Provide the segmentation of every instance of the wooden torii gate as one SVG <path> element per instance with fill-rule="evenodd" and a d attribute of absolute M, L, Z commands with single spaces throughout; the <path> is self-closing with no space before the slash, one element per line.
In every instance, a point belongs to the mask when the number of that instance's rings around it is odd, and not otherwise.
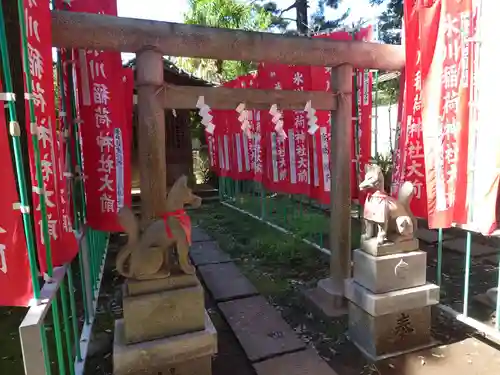
<path fill-rule="evenodd" d="M 404 48 L 398 45 L 389 45 L 356 41 L 335 41 L 330 39 L 301 37 L 213 28 L 164 22 L 115 17 L 102 15 L 60 11 L 52 11 L 54 47 L 132 52 L 137 54 L 137 82 L 139 121 L 139 156 L 141 184 L 142 218 L 148 221 L 165 211 L 165 199 L 167 192 L 165 154 L 165 108 L 194 108 L 198 97 L 202 94 L 210 107 L 220 109 L 233 109 L 243 101 L 247 108 L 266 108 L 275 103 L 282 109 L 302 109 L 309 99 L 315 109 L 332 111 L 331 164 L 332 171 L 331 182 L 330 239 L 331 256 L 329 284 L 326 288 L 335 304 L 340 307 L 343 303 L 343 280 L 350 277 L 351 216 L 350 177 L 352 129 L 352 80 L 353 68 L 399 71 L 403 69 L 405 63 Z M 331 84 L 333 93 L 195 87 L 163 86 L 163 55 L 231 60 L 270 62 L 298 65 L 311 65 L 332 67 Z"/>

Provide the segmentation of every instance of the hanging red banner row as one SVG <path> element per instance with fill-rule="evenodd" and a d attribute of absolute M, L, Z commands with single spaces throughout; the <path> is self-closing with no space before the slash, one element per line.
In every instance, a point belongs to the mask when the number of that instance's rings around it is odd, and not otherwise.
<path fill-rule="evenodd" d="M 263 110 L 248 110 L 250 126 L 249 132 L 242 130 L 238 112 L 212 109 L 211 113 L 215 127 L 214 134 L 206 133 L 211 168 L 219 175 L 230 177 L 237 180 L 251 180 L 262 182 L 267 189 L 283 193 L 307 195 L 325 204 L 329 204 L 331 187 L 330 174 L 330 127 L 331 111 L 316 111 L 318 130 L 313 134 L 308 133 L 308 120 L 305 111 L 295 111 L 287 110 L 282 112 L 283 132 L 276 131 L 271 114 Z M 240 77 L 224 85 L 230 87 L 304 91 L 322 91 L 331 92 L 331 69 L 322 67 L 288 66 L 277 64 L 262 63 L 255 74 Z M 357 97 L 353 97 L 353 139 L 351 152 L 352 160 L 352 198 L 358 198 L 356 165 L 359 159 L 360 178 L 362 178 L 365 166 L 371 157 L 372 74 L 367 71 L 356 71 L 352 86 L 357 88 Z M 338 32 L 316 37 L 330 38 L 338 40 L 372 40 L 372 30 L 370 26 L 353 35 L 347 32 Z M 359 154 L 354 148 L 358 144 Z"/>

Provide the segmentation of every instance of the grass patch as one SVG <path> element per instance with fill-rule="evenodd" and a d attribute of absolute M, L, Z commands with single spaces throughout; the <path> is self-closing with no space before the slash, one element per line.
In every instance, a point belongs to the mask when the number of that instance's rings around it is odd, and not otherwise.
<path fill-rule="evenodd" d="M 323 209 L 314 204 L 310 198 L 302 196 L 297 196 L 278 194 L 270 194 L 262 195 L 251 193 L 241 193 L 226 201 L 228 203 L 246 211 L 267 221 L 286 229 L 301 238 L 306 239 L 324 248 L 329 248 L 329 214 Z M 359 241 L 360 225 L 357 220 L 352 220 L 352 248 L 359 247 Z"/>
<path fill-rule="evenodd" d="M 278 309 L 285 320 L 305 342 L 312 343 L 322 357 L 328 361 L 338 373 L 370 375 L 380 374 L 376 367 L 367 362 L 359 351 L 347 338 L 347 317 L 332 319 L 325 319 L 317 314 L 306 305 L 302 293 L 304 289 L 314 285 L 317 280 L 329 276 L 329 256 L 306 244 L 299 239 L 299 234 L 310 235 L 320 233 L 328 235 L 328 218 L 323 211 L 309 207 L 302 203 L 302 212 L 298 215 L 297 202 L 287 202 L 284 196 L 265 199 L 266 211 L 261 211 L 260 198 L 245 197 L 241 200 L 236 199 L 230 203 L 240 208 L 245 209 L 258 216 L 263 212 L 266 219 L 295 233 L 296 237 L 285 234 L 256 219 L 223 205 L 217 204 L 203 206 L 200 210 L 192 211 L 193 221 L 203 227 L 235 261 L 243 272 L 260 292 Z M 445 252 L 443 256 L 443 300 L 449 301 L 452 294 L 454 301 L 460 295 L 460 291 L 449 287 L 448 278 L 452 279 L 457 287 L 463 285 L 463 268 L 456 254 Z M 445 344 L 463 339 L 470 332 L 454 320 L 438 311 L 434 311 L 432 333 Z M 425 248 L 428 255 L 428 279 L 431 281 L 435 275 L 435 249 Z M 359 222 L 352 220 L 352 247 L 355 248 L 359 242 L 360 228 Z M 479 272 L 483 279 L 490 279 L 493 272 L 486 273 L 484 266 L 479 267 L 473 260 L 472 276 Z M 471 283 L 471 290 L 484 288 L 484 284 L 479 284 L 477 288 Z M 288 215 L 286 221 L 283 212 L 293 213 L 294 208 L 296 213 Z"/>

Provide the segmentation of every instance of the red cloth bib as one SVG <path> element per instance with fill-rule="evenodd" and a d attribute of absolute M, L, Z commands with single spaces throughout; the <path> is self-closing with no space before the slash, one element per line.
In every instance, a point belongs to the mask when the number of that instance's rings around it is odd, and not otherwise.
<path fill-rule="evenodd" d="M 368 220 L 372 221 L 376 223 L 381 223 L 385 222 L 386 218 L 386 207 L 388 198 L 388 194 L 378 191 L 368 194 L 366 199 L 364 208 L 363 217 Z"/>
<path fill-rule="evenodd" d="M 171 229 L 168 223 L 168 218 L 174 217 L 173 218 L 177 219 L 185 233 L 189 245 L 192 245 L 191 238 L 191 221 L 189 217 L 184 209 L 174 211 L 165 213 L 162 217 L 165 223 L 165 226 L 168 238 L 173 238 L 173 234 Z"/>

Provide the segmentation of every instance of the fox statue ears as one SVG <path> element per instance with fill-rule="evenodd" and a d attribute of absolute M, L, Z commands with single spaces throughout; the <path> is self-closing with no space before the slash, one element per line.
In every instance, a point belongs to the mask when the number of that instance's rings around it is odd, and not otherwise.
<path fill-rule="evenodd" d="M 365 173 L 368 173 L 373 172 L 377 173 L 381 172 L 381 169 L 379 165 L 375 164 L 366 164 L 365 169 Z"/>

